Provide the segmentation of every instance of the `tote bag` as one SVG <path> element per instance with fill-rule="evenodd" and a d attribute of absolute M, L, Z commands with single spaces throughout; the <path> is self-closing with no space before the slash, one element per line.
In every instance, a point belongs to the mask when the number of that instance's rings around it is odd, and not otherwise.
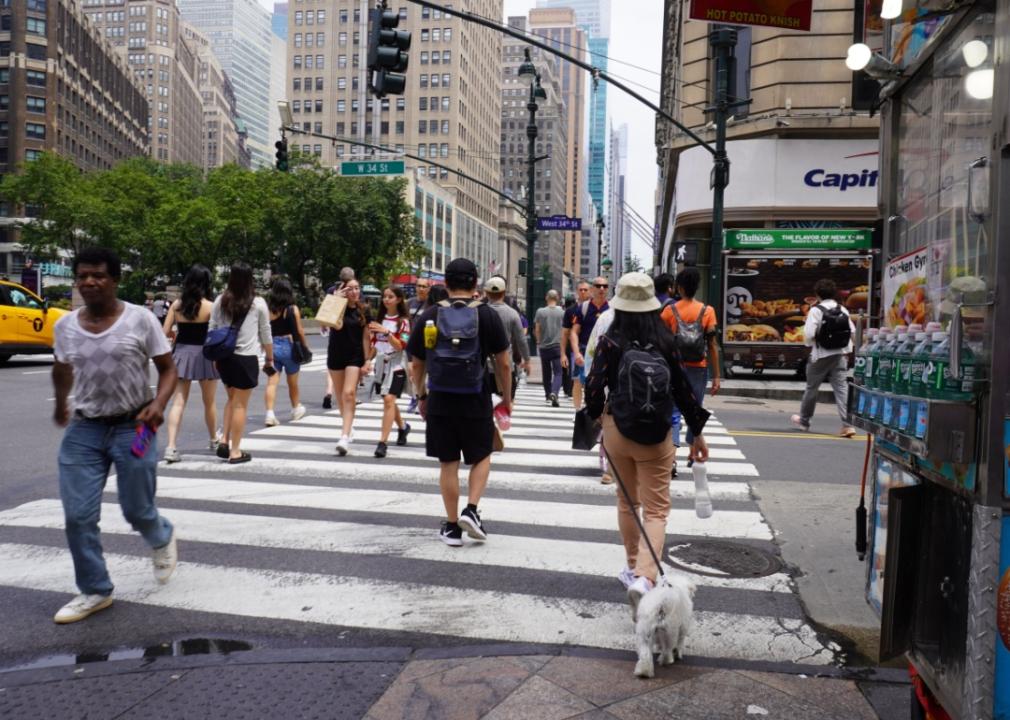
<path fill-rule="evenodd" d="M 316 319 L 319 324 L 336 330 L 340 330 L 343 324 L 344 316 L 347 306 L 347 299 L 338 295 L 332 294 L 328 294 L 324 298 L 316 314 Z"/>

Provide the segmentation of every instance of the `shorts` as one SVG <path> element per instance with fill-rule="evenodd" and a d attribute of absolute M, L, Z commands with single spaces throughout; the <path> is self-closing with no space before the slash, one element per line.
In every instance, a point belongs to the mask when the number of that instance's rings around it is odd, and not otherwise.
<path fill-rule="evenodd" d="M 252 389 L 258 386 L 259 364 L 257 356 L 232 355 L 216 363 L 223 384 L 228 387 L 245 390 Z"/>
<path fill-rule="evenodd" d="M 298 373 L 300 369 L 299 363 L 294 360 L 292 356 L 292 340 L 288 337 L 281 337 L 273 338 L 274 360 L 274 368 L 279 372 L 285 372 L 289 375 L 294 375 Z"/>
<path fill-rule="evenodd" d="M 587 375 L 589 368 L 587 364 L 585 364 L 581 367 L 576 364 L 574 355 L 573 353 L 570 359 L 571 375 L 572 380 L 580 383 L 584 385 L 586 383 Z M 580 353 L 585 357 L 586 348 L 580 346 Z"/>
<path fill-rule="evenodd" d="M 382 396 L 392 396 L 400 398 L 406 386 L 407 376 L 406 372 L 401 369 L 397 369 L 388 373 L 387 377 L 383 379 L 382 383 L 378 382 L 374 383 L 376 394 Z"/>
<path fill-rule="evenodd" d="M 363 348 L 360 343 L 354 343 L 354 347 L 347 347 L 342 344 L 329 345 L 327 356 L 327 366 L 329 370 L 336 371 L 340 371 L 344 370 L 348 367 L 363 367 L 365 363 L 364 352 Z"/>
<path fill-rule="evenodd" d="M 491 455 L 493 449 L 494 427 L 492 417 L 478 418 L 451 416 L 428 416 L 425 436 L 426 456 L 437 458 L 441 463 L 459 462 L 461 453 L 465 464 L 474 465 Z"/>

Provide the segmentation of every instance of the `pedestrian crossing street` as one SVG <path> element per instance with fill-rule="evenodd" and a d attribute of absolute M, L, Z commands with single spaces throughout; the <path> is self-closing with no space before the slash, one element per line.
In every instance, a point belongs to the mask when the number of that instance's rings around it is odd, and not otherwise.
<path fill-rule="evenodd" d="M 378 402 L 358 406 L 354 443 L 347 457 L 335 456 L 340 420 L 337 411 L 315 412 L 298 421 L 250 431 L 242 446 L 255 458 L 245 465 L 227 465 L 205 450 L 183 452 L 183 462 L 159 466 L 158 499 L 163 512 L 176 526 L 181 562 L 171 582 L 161 587 L 152 581 L 147 550 L 119 513 L 111 480 L 102 507 L 102 534 L 134 537 L 136 554 L 106 553 L 118 600 L 153 606 L 382 631 L 424 633 L 467 639 L 633 649 L 633 626 L 617 573 L 625 563 L 616 524 L 615 485 L 601 485 L 598 454 L 570 450 L 571 402 L 556 410 L 545 405 L 541 387 L 521 386 L 504 453 L 494 455 L 490 483 L 480 507 L 490 541 L 450 549 L 436 538 L 443 515 L 436 462 L 424 456 L 424 422 L 416 415 L 404 415 L 412 427 L 407 448 L 390 445 L 387 459 L 373 458 L 382 415 Z M 818 664 L 832 663 L 837 649 L 807 624 L 787 573 L 755 578 L 697 576 L 696 627 L 686 651 L 697 656 Z M 693 510 L 693 483 L 685 466 L 686 447 L 679 452 L 683 478 L 672 482 L 667 548 L 695 538 L 747 541 L 772 549 L 772 532 L 753 501 L 747 479 L 759 475 L 715 417 L 705 431 L 710 447 L 709 476 L 715 515 L 702 521 Z M 74 592 L 71 561 L 63 544 L 0 543 L 0 585 L 44 591 Z M 61 504 L 55 495 L 0 512 L 0 527 L 30 528 L 55 535 L 64 528 Z"/>

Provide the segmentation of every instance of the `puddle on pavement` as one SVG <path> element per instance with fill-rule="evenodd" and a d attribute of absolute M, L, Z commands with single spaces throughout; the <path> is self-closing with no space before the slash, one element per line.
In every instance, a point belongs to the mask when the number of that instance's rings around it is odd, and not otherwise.
<path fill-rule="evenodd" d="M 176 657 L 215 654 L 224 655 L 253 649 L 253 644 L 244 641 L 212 638 L 193 638 L 164 643 L 142 648 L 123 648 L 102 652 L 94 652 L 75 654 L 57 654 L 44 656 L 29 662 L 10 667 L 0 669 L 0 672 L 22 671 L 119 660 L 153 660 L 160 657 Z"/>

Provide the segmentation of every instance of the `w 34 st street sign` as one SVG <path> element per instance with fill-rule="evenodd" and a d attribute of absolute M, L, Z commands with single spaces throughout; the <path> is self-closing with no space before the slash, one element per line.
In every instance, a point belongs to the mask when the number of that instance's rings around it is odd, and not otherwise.
<path fill-rule="evenodd" d="M 582 226 L 582 222 L 581 218 L 574 218 L 563 215 L 555 215 L 548 217 L 538 217 L 536 225 L 538 230 L 553 230 L 574 231 L 581 230 Z"/>
<path fill-rule="evenodd" d="M 340 163 L 340 172 L 342 176 L 366 176 L 399 175 L 403 174 L 405 169 L 405 165 L 404 161 L 375 161 L 363 162 L 349 161 Z"/>

